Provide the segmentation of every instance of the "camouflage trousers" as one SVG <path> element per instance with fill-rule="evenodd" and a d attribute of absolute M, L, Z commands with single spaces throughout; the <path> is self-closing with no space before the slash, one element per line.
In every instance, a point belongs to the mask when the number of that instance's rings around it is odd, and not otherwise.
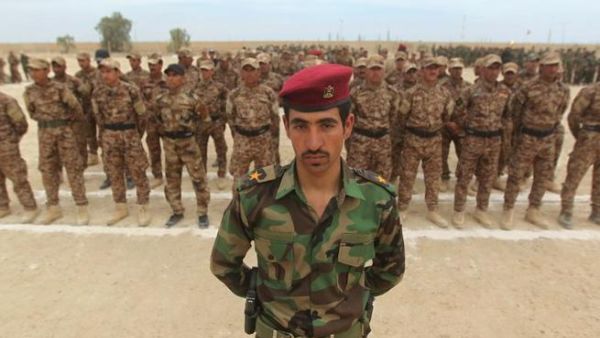
<path fill-rule="evenodd" d="M 84 170 L 87 166 L 87 160 L 88 156 L 87 149 L 87 140 L 86 121 L 76 121 L 72 123 L 72 126 L 77 144 L 78 151 L 80 156 L 81 164 L 81 169 Z"/>
<path fill-rule="evenodd" d="M 151 167 L 152 175 L 156 178 L 162 178 L 162 171 L 161 148 L 161 141 L 158 129 L 159 125 L 157 121 L 148 120 L 146 127 L 146 139 L 145 139 L 148 149 Z"/>
<path fill-rule="evenodd" d="M 267 145 L 271 145 L 272 139 L 271 133 L 267 132 L 257 136 L 247 137 L 234 132 L 234 139 L 233 150 L 231 158 L 229 170 L 232 176 L 237 180 L 243 177 L 248 171 L 252 162 L 254 162 L 254 167 L 258 168 L 270 165 L 274 163 L 274 158 L 271 146 L 264 146 Z"/>
<path fill-rule="evenodd" d="M 150 191 L 148 178 L 145 171 L 148 166 L 148 160 L 145 152 L 142 146 L 140 135 L 136 128 L 122 131 L 106 130 L 103 131 L 101 139 L 106 173 L 111 178 L 111 186 L 114 203 L 126 203 L 126 197 L 125 174 L 126 168 L 136 187 L 137 203 L 141 205 L 148 204 Z"/>
<path fill-rule="evenodd" d="M 575 144 L 573 150 L 569 156 L 567 167 L 567 176 L 562 188 L 561 195 L 561 200 L 562 212 L 572 213 L 576 191 L 581 181 L 589 167 L 593 165 L 593 171 L 591 193 L 591 200 L 592 209 L 596 212 L 600 211 L 600 133 L 587 131 L 580 131 Z"/>
<path fill-rule="evenodd" d="M 16 66 L 11 66 L 10 68 L 11 78 L 11 82 L 14 83 L 18 83 L 22 82 L 22 78 L 20 73 L 18 69 L 18 65 Z"/>
<path fill-rule="evenodd" d="M 390 181 L 394 181 L 399 175 L 400 169 L 400 157 L 402 149 L 404 136 L 402 132 L 392 132 L 391 137 L 392 150 L 391 151 L 392 171 Z"/>
<path fill-rule="evenodd" d="M 502 176 L 505 172 L 506 167 L 510 161 L 511 154 L 513 153 L 514 146 L 515 148 L 514 143 L 513 132 L 511 127 L 504 127 L 502 133 L 501 148 L 500 153 L 498 159 L 498 172 L 497 176 Z"/>
<path fill-rule="evenodd" d="M 97 154 L 99 146 L 99 139 L 97 127 L 95 118 L 91 108 L 89 110 L 85 109 L 86 121 L 86 127 L 85 125 L 86 133 L 88 150 L 90 154 Z"/>
<path fill-rule="evenodd" d="M 73 198 L 77 205 L 87 205 L 87 201 L 80 155 L 78 149 L 74 132 L 71 126 L 64 126 L 53 128 L 38 128 L 39 157 L 39 162 L 38 167 L 42 175 L 42 179 L 47 197 L 47 206 L 59 205 L 59 186 L 60 182 L 59 175 L 61 168 L 61 164 L 65 167 Z"/>
<path fill-rule="evenodd" d="M 10 155 L 4 155 L 0 156 L 0 208 L 5 208 L 9 206 L 9 198 L 6 186 L 6 179 L 8 178 L 13 183 L 13 190 L 19 201 L 26 210 L 35 210 L 37 206 L 30 184 L 27 178 L 27 166 L 19 151 L 18 144 L 11 144 L 10 147 L 17 151 L 12 151 Z"/>
<path fill-rule="evenodd" d="M 502 142 L 501 137 L 492 137 L 488 138 L 478 137 L 468 135 L 463 138 L 462 143 L 463 147 L 461 152 L 457 169 L 457 182 L 455 187 L 454 210 L 460 212 L 464 211 L 466 202 L 468 187 L 474 174 L 476 174 L 478 182 L 477 201 L 477 208 L 484 211 L 488 209 L 489 199 L 493 184 L 497 176 L 497 172 L 498 158 L 501 150 Z"/>
<path fill-rule="evenodd" d="M 552 174 L 549 180 L 553 181 L 555 177 L 555 170 L 557 166 L 560 155 L 562 151 L 562 147 L 564 142 L 565 129 L 563 125 L 559 125 L 554 135 L 553 135 L 555 151 L 553 161 L 553 165 Z M 527 179 L 532 176 L 533 168 L 530 167 L 523 178 Z"/>
<path fill-rule="evenodd" d="M 450 150 L 450 144 L 454 142 L 455 151 L 458 159 L 461 155 L 461 137 L 452 135 L 448 132 L 444 130 L 442 133 L 442 162 L 443 166 L 441 179 L 445 180 L 449 180 L 451 173 L 449 166 L 448 161 Z"/>
<path fill-rule="evenodd" d="M 516 150 L 512 157 L 509 167 L 509 174 L 504 197 L 504 210 L 513 209 L 519 190 L 519 184 L 524 178 L 527 171 L 533 166 L 533 184 L 529 196 L 529 204 L 533 207 L 539 207 L 545 192 L 545 182 L 551 179 L 554 171 L 555 147 L 555 137 L 552 135 L 545 137 L 539 138 L 525 134 L 520 134 L 517 144 Z"/>
<path fill-rule="evenodd" d="M 174 214 L 183 214 L 184 210 L 181 200 L 182 168 L 185 166 L 191 178 L 196 198 L 197 211 L 198 215 L 204 215 L 207 213 L 210 196 L 207 183 L 206 173 L 197 142 L 194 137 L 182 139 L 172 139 L 165 137 L 163 141 L 165 156 L 165 166 L 166 184 L 164 189 L 166 198 L 172 209 Z"/>
<path fill-rule="evenodd" d="M 391 139 L 389 135 L 386 135 L 380 138 L 374 138 L 354 133 L 351 136 L 352 151 L 347 154 L 347 162 L 349 166 L 356 168 L 369 170 L 382 176 L 387 180 L 391 179 L 392 167 L 392 158 Z"/>
<path fill-rule="evenodd" d="M 204 170 L 207 171 L 208 142 L 210 137 L 212 137 L 214 142 L 217 156 L 218 172 L 218 177 L 225 177 L 227 164 L 227 145 L 224 134 L 225 130 L 225 122 L 221 120 L 217 120 L 206 126 L 204 125 L 198 128 L 196 136 L 200 149 L 204 166 Z"/>
<path fill-rule="evenodd" d="M 437 208 L 441 174 L 442 170 L 442 136 L 438 135 L 430 138 L 424 138 L 408 133 L 406 133 L 400 159 L 400 167 L 398 193 L 398 206 L 401 211 L 406 210 L 410 202 L 419 164 L 421 163 L 424 175 L 425 187 L 425 199 L 427 206 L 430 211 Z"/>

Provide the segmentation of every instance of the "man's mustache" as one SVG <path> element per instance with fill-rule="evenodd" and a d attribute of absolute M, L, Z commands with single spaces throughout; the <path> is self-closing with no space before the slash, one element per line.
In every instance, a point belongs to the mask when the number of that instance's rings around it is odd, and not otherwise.
<path fill-rule="evenodd" d="M 306 156 L 310 156 L 319 155 L 329 156 L 329 153 L 320 149 L 312 151 L 313 150 L 308 150 L 302 153 L 302 157 Z"/>

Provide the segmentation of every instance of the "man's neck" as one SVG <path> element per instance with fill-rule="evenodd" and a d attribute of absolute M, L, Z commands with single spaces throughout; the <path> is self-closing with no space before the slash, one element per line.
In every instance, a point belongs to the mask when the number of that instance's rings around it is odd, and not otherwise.
<path fill-rule="evenodd" d="M 326 172 L 320 173 L 316 175 L 311 173 L 298 162 L 300 161 L 296 161 L 296 171 L 299 183 L 302 190 L 305 194 L 317 191 L 327 195 L 334 196 L 339 192 L 340 186 L 340 180 L 342 173 L 341 162 L 339 159 L 336 164 L 329 168 Z"/>

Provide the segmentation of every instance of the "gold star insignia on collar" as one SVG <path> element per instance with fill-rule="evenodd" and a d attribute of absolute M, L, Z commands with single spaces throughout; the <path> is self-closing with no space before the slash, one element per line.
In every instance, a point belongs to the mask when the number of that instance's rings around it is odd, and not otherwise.
<path fill-rule="evenodd" d="M 387 182 L 385 178 L 384 178 L 380 175 L 378 176 L 377 177 L 378 182 L 382 183 L 383 184 L 387 184 Z"/>
<path fill-rule="evenodd" d="M 334 97 L 334 88 L 331 84 L 324 89 L 323 98 L 328 99 L 329 99 Z"/>
<path fill-rule="evenodd" d="M 258 181 L 260 177 L 260 173 L 259 175 L 258 171 L 255 171 L 249 175 L 249 177 L 251 180 Z"/>

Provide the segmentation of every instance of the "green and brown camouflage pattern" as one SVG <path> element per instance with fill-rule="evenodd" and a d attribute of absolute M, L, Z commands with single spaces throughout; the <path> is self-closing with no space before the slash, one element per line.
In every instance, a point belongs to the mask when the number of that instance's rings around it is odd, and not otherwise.
<path fill-rule="evenodd" d="M 337 196 L 331 200 L 320 220 L 307 202 L 297 182 L 294 162 L 285 167 L 269 166 L 250 173 L 245 182 L 241 183 L 223 218 L 213 249 L 210 270 L 238 296 L 245 296 L 248 287 L 249 267 L 242 262 L 253 241 L 258 260 L 258 296 L 262 306 L 261 319 L 276 329 L 284 330 L 296 335 L 320 337 L 347 330 L 358 320 L 362 320 L 369 293 L 378 296 L 389 290 L 401 280 L 405 269 L 405 261 L 402 229 L 396 208 L 394 188 L 384 180 L 371 172 L 349 168 L 342 162 L 342 188 Z"/>

